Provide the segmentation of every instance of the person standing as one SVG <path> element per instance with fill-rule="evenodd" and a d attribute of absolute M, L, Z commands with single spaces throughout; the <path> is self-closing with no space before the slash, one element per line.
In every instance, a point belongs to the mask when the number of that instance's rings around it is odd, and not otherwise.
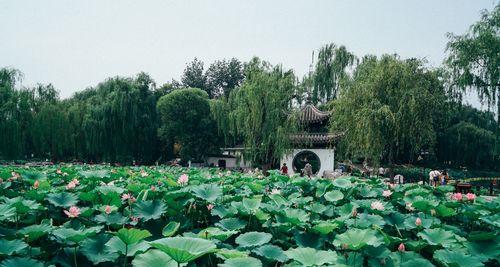
<path fill-rule="evenodd" d="M 288 168 L 286 164 L 287 163 L 283 163 L 282 167 L 281 168 L 281 174 L 284 175 L 288 175 Z"/>
<path fill-rule="evenodd" d="M 436 187 L 439 183 L 439 179 L 441 175 L 441 172 L 437 170 L 432 170 L 434 171 L 429 172 L 429 181 L 430 185 Z"/>
<path fill-rule="evenodd" d="M 305 165 L 304 170 L 303 168 L 304 172 L 304 175 L 310 178 L 311 178 L 313 174 L 312 171 L 312 166 L 308 161 Z"/>

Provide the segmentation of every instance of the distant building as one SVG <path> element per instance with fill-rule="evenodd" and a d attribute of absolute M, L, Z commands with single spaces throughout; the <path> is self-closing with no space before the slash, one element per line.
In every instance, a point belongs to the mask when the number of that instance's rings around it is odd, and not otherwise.
<path fill-rule="evenodd" d="M 335 165 L 335 147 L 337 140 L 343 135 L 340 133 L 332 133 L 328 131 L 328 122 L 330 117 L 330 113 L 321 111 L 309 102 L 301 109 L 299 114 L 300 132 L 289 135 L 294 148 L 281 159 L 280 165 L 286 163 L 289 168 L 289 174 L 301 173 L 302 170 L 307 163 L 311 164 L 314 175 L 319 176 L 324 176 L 329 173 L 333 173 Z"/>

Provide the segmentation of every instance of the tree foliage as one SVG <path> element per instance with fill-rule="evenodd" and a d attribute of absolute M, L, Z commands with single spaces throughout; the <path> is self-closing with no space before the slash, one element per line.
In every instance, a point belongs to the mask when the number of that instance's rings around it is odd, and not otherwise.
<path fill-rule="evenodd" d="M 208 96 L 205 92 L 200 89 L 192 88 L 177 90 L 160 98 L 157 105 L 161 120 L 161 125 L 158 131 L 160 137 L 167 142 L 171 141 L 180 144 L 180 155 L 186 159 L 201 159 L 216 149 L 215 146 L 217 139 L 217 131 L 215 123 L 210 115 L 210 106 Z"/>
<path fill-rule="evenodd" d="M 227 103 L 219 103 L 219 109 L 228 111 L 226 116 L 218 117 L 219 125 L 227 128 L 221 130 L 236 139 L 240 138 L 247 151 L 246 159 L 258 165 L 273 164 L 277 163 L 288 147 L 288 135 L 293 127 L 292 109 L 291 102 L 295 88 L 295 76 L 292 70 L 283 70 L 281 66 L 272 66 L 268 63 L 257 58 L 253 58 L 245 67 L 245 74 L 246 78 L 241 86 L 232 92 Z M 224 115 L 224 112 L 219 112 L 219 115 Z"/>
<path fill-rule="evenodd" d="M 339 92 L 341 81 L 347 77 L 347 69 L 356 63 L 356 59 L 355 55 L 348 51 L 345 46 L 341 46 L 337 47 L 334 43 L 323 46 L 319 51 L 317 61 L 314 72 L 313 77 L 314 86 L 312 92 L 312 99 L 314 104 L 321 102 L 327 102 L 336 98 Z"/>
<path fill-rule="evenodd" d="M 485 11 L 482 14 L 481 20 L 472 25 L 467 33 L 460 35 L 448 34 L 450 40 L 447 46 L 448 55 L 445 63 L 451 74 L 453 88 L 465 89 L 469 88 L 475 90 L 479 93 L 479 97 L 490 106 L 497 105 L 497 118 L 500 118 L 500 17 L 500 3 L 491 12 Z"/>
<path fill-rule="evenodd" d="M 343 142 L 346 154 L 352 157 L 363 157 L 378 162 L 406 162 L 414 160 L 422 149 L 432 149 L 436 141 L 434 127 L 440 110 L 440 106 L 444 101 L 444 91 L 435 72 L 425 69 L 422 62 L 414 59 L 402 60 L 395 56 L 386 55 L 378 59 L 373 56 L 365 57 L 356 70 L 352 78 L 346 84 L 346 88 L 341 92 L 340 97 L 334 105 L 334 113 L 332 127 L 334 131 L 346 132 Z"/>

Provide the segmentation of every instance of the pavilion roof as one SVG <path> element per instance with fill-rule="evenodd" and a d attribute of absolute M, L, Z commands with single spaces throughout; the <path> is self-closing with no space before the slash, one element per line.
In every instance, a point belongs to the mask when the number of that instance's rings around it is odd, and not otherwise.
<path fill-rule="evenodd" d="M 331 144 L 332 143 L 343 135 L 342 133 L 297 133 L 299 134 L 294 134 L 290 135 L 290 140 L 291 138 L 292 143 L 299 144 L 323 145 Z"/>
<path fill-rule="evenodd" d="M 311 104 L 306 104 L 300 111 L 299 117 L 299 121 L 302 123 L 310 124 L 311 123 L 316 123 L 324 121 L 329 119 L 330 115 L 330 113 L 322 111 L 318 109 L 313 105 Z"/>

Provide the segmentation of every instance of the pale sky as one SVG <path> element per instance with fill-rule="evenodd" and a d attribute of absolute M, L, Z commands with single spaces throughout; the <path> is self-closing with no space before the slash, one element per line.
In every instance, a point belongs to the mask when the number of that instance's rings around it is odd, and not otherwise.
<path fill-rule="evenodd" d="M 214 60 L 235 57 L 245 61 L 256 55 L 274 64 L 281 64 L 285 67 L 294 69 L 299 76 L 306 73 L 311 62 L 311 53 L 325 44 L 332 42 L 345 45 L 359 57 L 366 54 L 398 53 L 403 58 L 411 57 L 426 58 L 431 66 L 438 66 L 443 60 L 447 31 L 460 34 L 466 31 L 470 25 L 479 19 L 481 9 L 492 9 L 497 1 L 491 0 L 414 0 L 410 1 L 392 0 L 348 0 L 344 1 L 326 0 L 282 0 L 278 1 L 264 0 L 241 1 L 235 0 L 180 0 L 176 1 L 88 0 L 74 1 L 52 0 L 0 0 L 0 67 L 13 67 L 23 71 L 24 77 L 22 85 L 29 86 L 39 83 L 52 83 L 61 93 L 64 98 L 113 76 L 132 76 L 141 71 L 149 73 L 159 85 L 173 78 L 179 80 L 186 63 L 197 57 L 205 62 L 205 67 Z"/>

